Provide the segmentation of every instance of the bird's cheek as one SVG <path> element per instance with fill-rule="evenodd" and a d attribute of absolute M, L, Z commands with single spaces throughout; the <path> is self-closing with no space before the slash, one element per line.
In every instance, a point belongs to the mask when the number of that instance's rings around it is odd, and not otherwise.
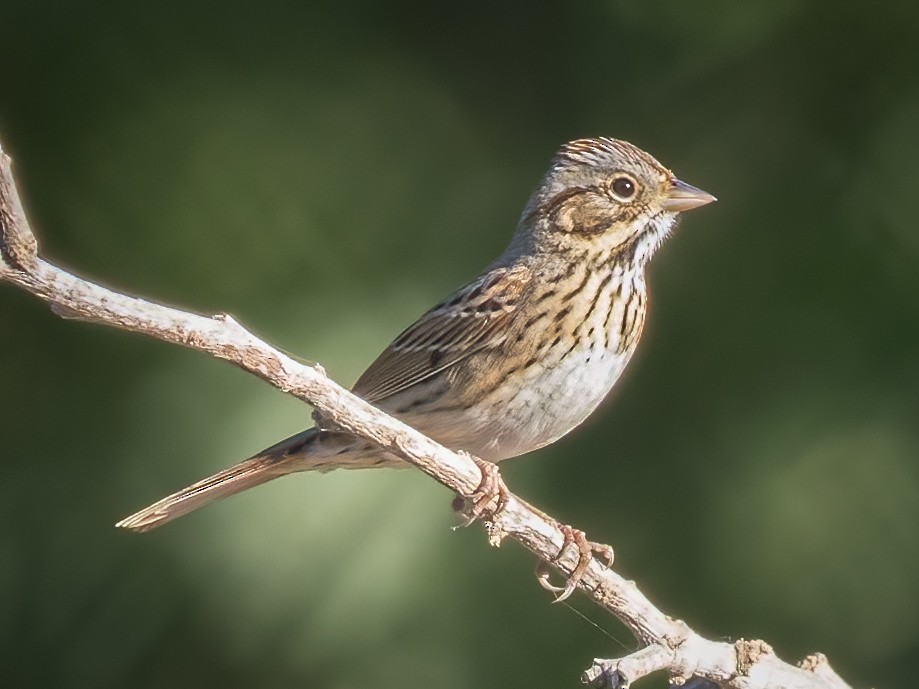
<path fill-rule="evenodd" d="M 564 232 L 588 236 L 598 235 L 607 232 L 614 222 L 610 216 L 609 209 L 601 207 L 597 204 L 583 201 L 579 199 L 576 203 L 563 204 L 558 210 L 555 217 L 555 222 L 558 229 Z"/>

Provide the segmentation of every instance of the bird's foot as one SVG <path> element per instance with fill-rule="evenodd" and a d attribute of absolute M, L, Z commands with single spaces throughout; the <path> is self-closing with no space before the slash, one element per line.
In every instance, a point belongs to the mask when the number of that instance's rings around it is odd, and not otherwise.
<path fill-rule="evenodd" d="M 553 602 L 561 602 L 568 598 L 574 592 L 581 581 L 595 555 L 597 559 L 605 561 L 605 567 L 610 567 L 614 560 L 614 554 L 611 546 L 588 541 L 584 532 L 560 523 L 559 527 L 565 537 L 563 543 L 552 563 L 558 564 L 569 545 L 574 545 L 578 554 L 577 563 L 568 578 L 564 587 L 555 586 L 549 580 L 548 562 L 540 561 L 537 565 L 537 578 L 541 586 L 547 590 L 559 594 Z"/>
<path fill-rule="evenodd" d="M 507 502 L 510 493 L 500 474 L 499 470 L 496 464 L 475 457 L 471 457 L 481 471 L 481 479 L 479 484 L 468 500 L 464 500 L 461 496 L 457 496 L 452 505 L 457 512 L 463 511 L 465 515 L 465 520 L 461 527 L 467 527 L 485 514 L 493 518 L 502 511 Z"/>

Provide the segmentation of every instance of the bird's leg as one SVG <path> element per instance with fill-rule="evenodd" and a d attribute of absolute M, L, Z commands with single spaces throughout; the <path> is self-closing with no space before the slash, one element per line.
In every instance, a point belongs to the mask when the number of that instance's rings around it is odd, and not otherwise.
<path fill-rule="evenodd" d="M 549 580 L 548 563 L 541 560 L 537 565 L 537 578 L 541 586 L 545 589 L 559 594 L 553 602 L 560 602 L 568 598 L 577 588 L 595 554 L 597 558 L 604 561 L 607 568 L 613 564 L 614 554 L 610 546 L 588 541 L 584 532 L 573 528 L 567 525 L 559 524 L 565 540 L 552 562 L 557 564 L 564 554 L 569 545 L 574 545 L 578 553 L 578 560 L 564 587 L 555 586 Z"/>
<path fill-rule="evenodd" d="M 466 507 L 467 514 L 465 522 L 460 526 L 467 527 L 488 512 L 494 518 L 504 507 L 510 493 L 500 474 L 496 464 L 471 456 L 481 472 L 481 481 L 469 499 L 469 505 L 465 506 L 465 500 L 458 495 L 453 504 L 455 510 L 459 511 Z M 489 506 L 494 503 L 494 507 Z"/>

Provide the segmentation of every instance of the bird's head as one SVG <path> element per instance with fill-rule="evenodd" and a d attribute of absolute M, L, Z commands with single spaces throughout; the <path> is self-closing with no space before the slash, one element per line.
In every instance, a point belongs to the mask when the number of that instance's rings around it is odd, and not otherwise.
<path fill-rule="evenodd" d="M 649 154 L 626 142 L 603 137 L 572 141 L 561 148 L 553 160 L 550 169 L 532 196 L 524 212 L 515 239 L 539 250 L 566 252 L 572 251 L 633 252 L 634 258 L 644 264 L 675 225 L 679 213 L 713 202 L 714 196 L 681 181 Z"/>

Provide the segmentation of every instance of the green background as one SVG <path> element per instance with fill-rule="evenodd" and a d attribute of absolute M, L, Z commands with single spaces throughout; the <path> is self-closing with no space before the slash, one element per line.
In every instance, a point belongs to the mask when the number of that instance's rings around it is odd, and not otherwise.
<path fill-rule="evenodd" d="M 765 638 L 789 661 L 820 649 L 856 687 L 912 684 L 919 650 L 919 71 L 919 6 L 915 3 L 674 1 L 544 3 L 147 3 L 1 0 L 0 16 L 0 130 L 47 258 L 118 289 L 203 312 L 227 311 L 278 346 L 320 363 L 346 384 L 418 313 L 482 269 L 505 245 L 528 195 L 561 142 L 607 134 L 635 142 L 720 201 L 690 215 L 651 265 L 652 310 L 640 352 L 608 403 L 578 433 L 503 470 L 511 489 L 618 550 L 618 567 L 664 609 L 713 639 Z M 400 688 L 574 687 L 591 658 L 622 654 L 635 645 L 625 630 L 578 597 L 572 602 L 619 640 L 614 641 L 547 596 L 532 578 L 533 558 L 513 543 L 492 551 L 477 527 L 454 533 L 449 493 L 413 471 L 288 477 L 145 535 L 116 531 L 117 518 L 308 425 L 308 408 L 229 366 L 196 353 L 102 327 L 59 320 L 24 292 L 1 287 L 0 310 L 0 673 L 9 687 L 241 687 Z"/>

